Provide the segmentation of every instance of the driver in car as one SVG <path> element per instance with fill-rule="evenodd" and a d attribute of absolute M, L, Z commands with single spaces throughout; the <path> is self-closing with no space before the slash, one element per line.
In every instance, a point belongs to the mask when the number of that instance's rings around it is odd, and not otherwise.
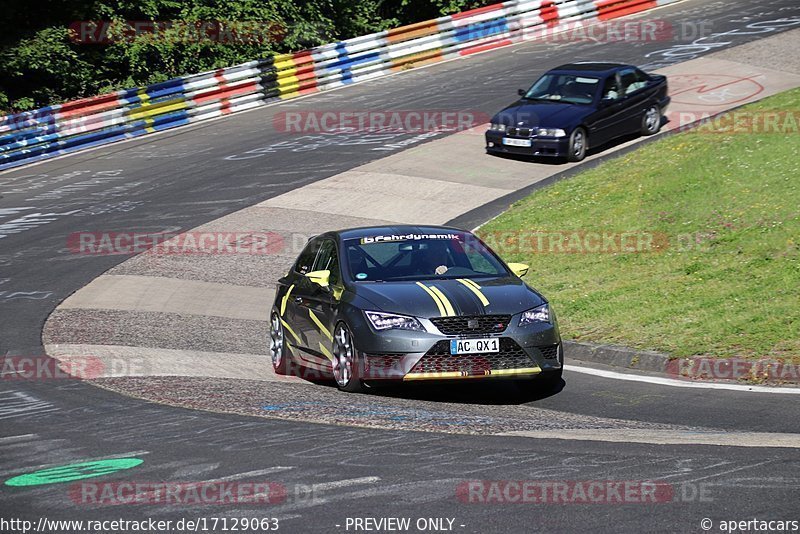
<path fill-rule="evenodd" d="M 449 256 L 448 245 L 444 240 L 443 242 L 429 242 L 427 248 L 419 251 L 422 253 L 418 261 L 419 266 L 417 270 L 418 274 L 431 275 L 442 275 L 446 273 L 448 269 L 447 265 Z"/>

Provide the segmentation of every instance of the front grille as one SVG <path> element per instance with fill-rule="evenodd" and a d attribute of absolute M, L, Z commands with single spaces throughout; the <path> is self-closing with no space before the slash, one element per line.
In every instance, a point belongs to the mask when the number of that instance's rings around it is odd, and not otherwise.
<path fill-rule="evenodd" d="M 505 331 L 511 319 L 511 315 L 482 315 L 480 316 L 461 316 L 433 318 L 431 321 L 444 335 L 467 335 L 480 334 L 501 333 Z"/>
<path fill-rule="evenodd" d="M 525 138 L 531 137 L 532 130 L 529 128 L 525 128 L 511 127 L 507 129 L 508 135 L 520 137 L 527 137 Z"/>
<path fill-rule="evenodd" d="M 461 372 L 470 375 L 481 375 L 488 371 L 511 369 L 528 368 L 533 366 L 534 362 L 516 342 L 509 338 L 500 338 L 500 349 L 499 353 L 454 355 L 450 355 L 450 342 L 446 340 L 439 341 L 424 355 L 410 372 L 419 373 Z"/>

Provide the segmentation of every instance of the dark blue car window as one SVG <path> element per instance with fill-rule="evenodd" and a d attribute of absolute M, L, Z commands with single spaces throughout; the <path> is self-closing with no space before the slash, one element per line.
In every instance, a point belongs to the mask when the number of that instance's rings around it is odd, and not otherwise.
<path fill-rule="evenodd" d="M 600 81 L 598 77 L 573 74 L 548 73 L 541 77 L 526 94 L 524 98 L 535 100 L 543 100 L 575 104 L 592 104 L 597 93 Z"/>

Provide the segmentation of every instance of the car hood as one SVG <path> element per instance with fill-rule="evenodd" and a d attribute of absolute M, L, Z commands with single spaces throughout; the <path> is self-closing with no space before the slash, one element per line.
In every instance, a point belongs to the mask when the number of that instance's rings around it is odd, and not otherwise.
<path fill-rule="evenodd" d="M 442 315 L 433 296 L 429 292 L 436 294 L 436 289 L 446 297 L 456 315 L 513 314 L 519 313 L 545 303 L 543 297 L 515 276 L 489 279 L 475 279 L 474 283 L 480 287 L 475 289 L 489 302 L 486 303 L 464 283 L 456 279 L 442 279 L 413 281 L 356 283 L 356 291 L 358 295 L 373 305 L 375 310 L 427 318 L 438 317 Z"/>
<path fill-rule="evenodd" d="M 508 126 L 557 128 L 568 127 L 579 122 L 593 110 L 591 106 L 553 102 L 541 102 L 531 103 L 524 100 L 520 100 L 497 113 L 492 121 L 502 123 Z"/>

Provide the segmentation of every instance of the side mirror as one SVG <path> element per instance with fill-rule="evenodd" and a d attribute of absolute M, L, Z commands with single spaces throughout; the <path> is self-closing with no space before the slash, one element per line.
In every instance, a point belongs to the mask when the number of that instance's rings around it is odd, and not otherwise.
<path fill-rule="evenodd" d="M 517 92 L 519 96 L 526 96 L 524 95 L 528 92 L 524 89 L 518 89 Z"/>
<path fill-rule="evenodd" d="M 305 274 L 306 277 L 312 282 L 318 285 L 323 288 L 327 289 L 329 286 L 330 270 L 320 270 L 318 271 L 312 271 Z"/>
<path fill-rule="evenodd" d="M 529 265 L 520 263 L 509 263 L 508 266 L 516 276 L 521 277 L 527 274 L 529 270 Z"/>

